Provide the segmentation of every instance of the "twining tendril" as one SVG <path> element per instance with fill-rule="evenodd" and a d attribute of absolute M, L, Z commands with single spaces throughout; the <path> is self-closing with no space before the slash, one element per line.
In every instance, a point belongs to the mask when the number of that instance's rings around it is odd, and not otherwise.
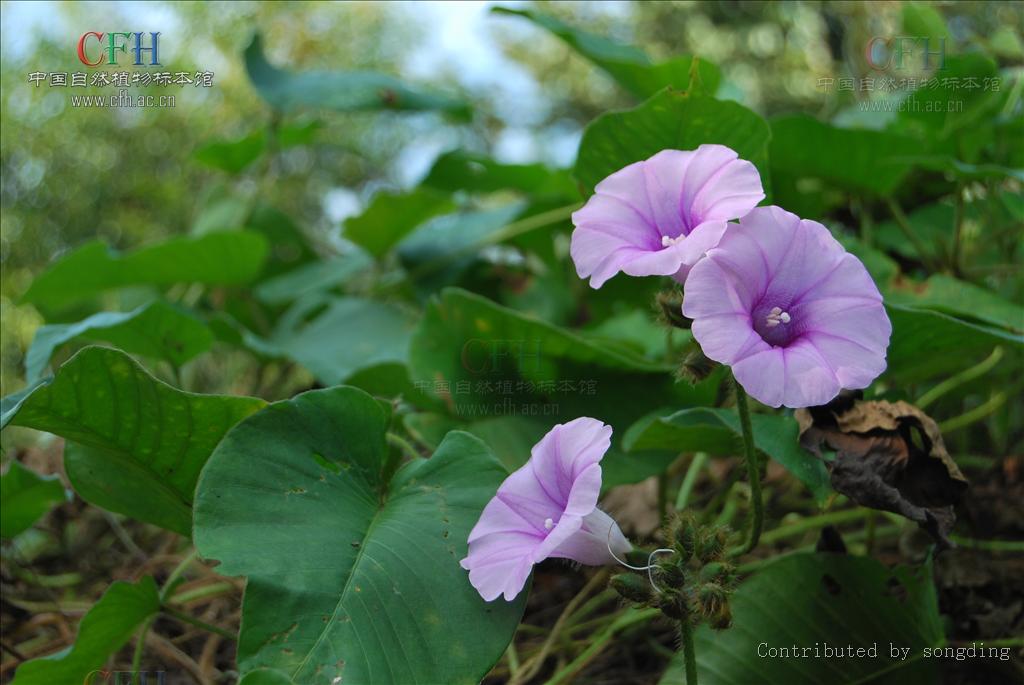
<path fill-rule="evenodd" d="M 674 553 L 674 550 L 666 548 L 661 548 L 653 550 L 648 557 L 648 565 L 641 567 L 631 565 L 618 557 L 611 549 L 611 537 L 613 529 L 609 527 L 606 544 L 611 557 L 621 565 L 632 570 L 639 571 L 646 571 L 651 585 L 656 592 L 660 593 L 662 591 L 655 582 L 653 578 L 653 569 L 657 567 L 653 562 L 654 557 L 659 554 L 668 553 Z"/>

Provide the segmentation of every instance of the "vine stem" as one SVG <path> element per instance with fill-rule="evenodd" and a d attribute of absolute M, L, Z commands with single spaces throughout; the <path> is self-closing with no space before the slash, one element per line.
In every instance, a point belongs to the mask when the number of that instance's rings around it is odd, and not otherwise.
<path fill-rule="evenodd" d="M 679 621 L 679 630 L 682 643 L 686 677 L 686 685 L 697 685 L 698 681 L 693 635 L 693 627 L 688 618 Z"/>
<path fill-rule="evenodd" d="M 740 555 L 748 553 L 756 547 L 759 541 L 763 524 L 763 507 L 760 476 L 760 468 L 754 442 L 747 395 L 738 381 L 733 378 L 737 411 L 739 416 L 743 438 L 749 485 L 751 493 L 750 530 L 747 541 L 736 554 Z"/>
<path fill-rule="evenodd" d="M 159 604 L 163 607 L 176 584 L 179 579 L 198 556 L 198 550 L 192 549 L 171 572 L 163 585 L 159 594 Z M 158 614 L 154 614 L 144 622 L 139 632 L 132 659 L 132 684 L 138 683 L 138 679 L 146 638 Z"/>

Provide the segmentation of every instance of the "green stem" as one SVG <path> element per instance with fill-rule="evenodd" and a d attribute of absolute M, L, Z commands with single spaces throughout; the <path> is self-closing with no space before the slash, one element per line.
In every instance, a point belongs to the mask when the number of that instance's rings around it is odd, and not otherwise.
<path fill-rule="evenodd" d="M 1004 355 L 1003 347 L 997 346 L 987 358 L 976 365 L 962 371 L 936 385 L 920 397 L 916 403 L 917 407 L 922 410 L 947 393 L 958 387 L 984 375 L 997 365 Z"/>
<path fill-rule="evenodd" d="M 693 627 L 688 619 L 685 618 L 679 622 L 679 627 L 685 665 L 686 681 L 686 685 L 697 685 L 698 681 L 696 663 L 693 635 Z"/>
<path fill-rule="evenodd" d="M 885 199 L 888 206 L 898 226 L 908 240 L 913 245 L 919 256 L 921 261 L 929 271 L 936 271 L 929 250 L 916 234 L 906 215 L 896 201 L 891 196 Z"/>
<path fill-rule="evenodd" d="M 874 510 L 863 508 L 854 509 L 831 512 L 803 519 L 794 523 L 777 528 L 764 534 L 762 540 L 765 544 L 770 544 L 786 538 L 798 536 L 808 531 L 820 529 L 830 525 L 835 525 L 869 518 Z"/>
<path fill-rule="evenodd" d="M 676 511 L 682 511 L 686 508 L 690 496 L 701 471 L 702 471 L 708 460 L 709 456 L 707 452 L 697 452 L 688 467 L 681 485 L 676 499 L 675 506 Z"/>
<path fill-rule="evenodd" d="M 162 606 L 166 601 L 168 596 L 178 580 L 196 558 L 199 552 L 194 548 L 189 554 L 185 556 L 171 572 L 164 583 L 159 594 L 159 601 Z M 138 683 L 138 676 L 141 670 L 141 663 L 146 638 L 157 616 L 153 615 L 144 622 L 139 632 L 132 659 L 132 684 Z"/>
<path fill-rule="evenodd" d="M 763 525 L 763 507 L 760 476 L 760 466 L 755 446 L 747 396 L 741 385 L 734 379 L 734 383 L 736 403 L 742 430 L 749 485 L 751 493 L 750 529 L 747 541 L 737 554 L 746 554 L 753 550 L 759 542 Z"/>
<path fill-rule="evenodd" d="M 160 611 L 178 620 L 228 639 L 233 640 L 237 639 L 237 636 L 229 631 L 191 616 L 185 613 L 167 606 L 162 606 Z"/>
<path fill-rule="evenodd" d="M 1001 391 L 993 394 L 989 400 L 975 408 L 938 424 L 942 434 L 947 434 L 951 432 L 965 427 L 985 418 L 997 410 L 1005 403 L 1007 396 L 1006 392 Z"/>
<path fill-rule="evenodd" d="M 138 636 L 133 654 L 131 670 L 132 672 L 132 681 L 133 685 L 138 685 L 138 680 L 141 669 L 141 662 L 144 649 L 145 640 L 152 625 L 156 618 L 156 614 L 147 619 L 143 624 Z"/>
<path fill-rule="evenodd" d="M 642 610 L 634 610 L 622 616 L 610 625 L 590 642 L 589 646 L 568 664 L 559 670 L 547 681 L 546 685 L 557 685 L 570 679 L 601 653 L 617 633 L 634 624 L 648 621 L 661 614 L 659 609 L 644 609 Z"/>
<path fill-rule="evenodd" d="M 960 257 L 962 234 L 962 229 L 964 221 L 964 193 L 963 182 L 957 184 L 954 214 L 954 229 L 953 242 L 950 254 L 950 268 L 954 276 L 961 276 L 960 265 Z"/>
<path fill-rule="evenodd" d="M 1019 553 L 1024 552 L 1024 542 L 1018 541 L 994 540 L 978 540 L 955 535 L 951 535 L 950 538 L 959 545 L 969 548 L 997 552 L 1004 552 Z"/>

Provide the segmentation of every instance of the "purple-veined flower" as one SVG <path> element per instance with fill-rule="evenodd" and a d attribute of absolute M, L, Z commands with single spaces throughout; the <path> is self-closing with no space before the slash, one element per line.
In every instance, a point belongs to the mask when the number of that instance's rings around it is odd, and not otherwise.
<path fill-rule="evenodd" d="M 484 599 L 489 602 L 502 594 L 510 602 L 522 590 L 534 564 L 550 557 L 566 558 L 588 565 L 602 565 L 614 561 L 610 551 L 620 555 L 630 550 L 631 546 L 613 519 L 597 507 L 602 477 L 600 462 L 610 445 L 612 428 L 592 418 L 583 417 L 553 427 L 532 449 L 530 459 L 502 483 L 495 496 L 486 506 L 468 538 L 469 554 L 459 564 L 469 571 L 470 581 Z"/>
<path fill-rule="evenodd" d="M 683 314 L 693 320 L 692 332 L 707 357 L 732 367 L 732 373 L 748 394 L 766 405 L 796 407 L 824 405 L 844 389 L 866 388 L 886 367 L 886 351 L 892 329 L 879 291 L 860 260 L 845 251 L 824 226 L 773 206 L 754 209 L 737 224 L 730 225 L 719 243 L 691 271 L 685 285 Z"/>
<path fill-rule="evenodd" d="M 575 227 L 571 242 L 571 255 L 580 278 L 590 278 L 590 286 L 597 288 L 619 271 L 631 276 L 670 275 L 682 282 L 690 268 L 706 251 L 716 246 L 729 221 L 743 216 L 765 197 L 758 172 L 750 162 L 739 159 L 737 153 L 726 146 L 706 144 L 692 151 L 664 150 L 645 160 L 628 165 L 597 184 L 594 194 L 583 207 L 571 216 Z"/>

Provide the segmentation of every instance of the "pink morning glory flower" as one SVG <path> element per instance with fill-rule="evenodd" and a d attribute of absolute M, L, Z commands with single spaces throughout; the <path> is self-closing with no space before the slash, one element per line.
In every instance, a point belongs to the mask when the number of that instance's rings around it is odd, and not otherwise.
<path fill-rule="evenodd" d="M 510 602 L 522 590 L 535 564 L 549 557 L 567 558 L 588 565 L 602 565 L 614 561 L 611 552 L 621 555 L 632 548 L 613 519 L 597 507 L 602 477 L 600 462 L 610 445 L 612 428 L 592 418 L 583 417 L 553 427 L 533 448 L 528 462 L 508 477 L 485 508 L 468 538 L 469 554 L 460 563 L 469 573 L 470 582 L 487 602 L 502 594 Z"/>
<path fill-rule="evenodd" d="M 708 250 L 716 246 L 729 221 L 743 216 L 765 197 L 758 172 L 750 162 L 739 159 L 737 153 L 726 146 L 706 144 L 693 151 L 663 150 L 646 160 L 631 164 L 607 177 L 596 186 L 595 193 L 583 207 L 572 215 L 574 226 L 570 251 L 580 278 L 590 278 L 591 287 L 598 288 L 619 271 L 632 276 L 670 275 L 683 282 L 690 267 Z"/>
<path fill-rule="evenodd" d="M 801 407 L 823 405 L 837 396 L 841 389 L 865 389 L 886 367 L 886 352 L 892 329 L 879 291 L 860 260 L 845 251 L 824 226 L 773 206 L 754 209 L 738 223 L 729 226 L 719 243 L 691 271 L 685 285 L 683 314 L 693 320 L 692 332 L 707 357 L 732 367 L 733 375 L 750 396 L 769 406 Z"/>

